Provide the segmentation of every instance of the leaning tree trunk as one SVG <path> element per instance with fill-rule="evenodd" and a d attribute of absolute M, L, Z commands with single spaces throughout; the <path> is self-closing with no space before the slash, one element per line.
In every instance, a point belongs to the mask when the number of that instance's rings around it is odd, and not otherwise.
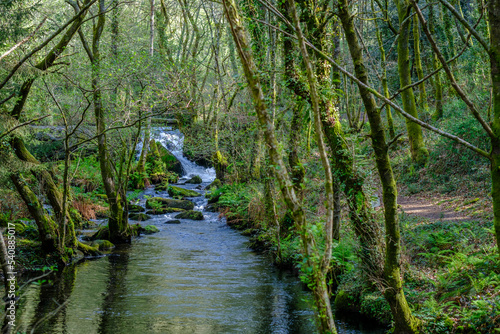
<path fill-rule="evenodd" d="M 47 216 L 43 207 L 37 197 L 19 174 L 12 174 L 10 177 L 12 182 L 26 205 L 37 226 L 40 240 L 42 244 L 42 249 L 46 252 L 52 252 L 58 249 L 57 241 L 58 237 L 57 232 L 57 226 L 55 222 Z"/>

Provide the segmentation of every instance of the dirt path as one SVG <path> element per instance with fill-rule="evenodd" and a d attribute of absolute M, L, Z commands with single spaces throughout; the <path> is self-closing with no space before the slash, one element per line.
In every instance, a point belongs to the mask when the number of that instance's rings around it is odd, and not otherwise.
<path fill-rule="evenodd" d="M 428 200 L 413 198 L 415 197 L 398 196 L 398 203 L 400 207 L 400 210 L 404 211 L 406 214 L 415 215 L 432 220 L 439 221 L 461 221 L 470 220 L 471 218 L 453 210 L 447 209 L 440 205 L 437 205 Z"/>

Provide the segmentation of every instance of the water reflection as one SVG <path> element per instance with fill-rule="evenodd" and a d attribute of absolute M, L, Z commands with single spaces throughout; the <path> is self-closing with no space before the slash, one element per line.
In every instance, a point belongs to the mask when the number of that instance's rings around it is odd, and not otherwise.
<path fill-rule="evenodd" d="M 247 238 L 232 230 L 219 220 L 217 213 L 204 212 L 205 221 L 182 220 L 181 224 L 163 224 L 176 214 L 157 215 L 146 223 L 155 225 L 160 229 L 159 233 L 135 239 L 132 245 L 117 248 L 112 255 L 68 267 L 53 277 L 51 285 L 31 286 L 25 293 L 18 309 L 18 329 L 21 333 L 28 332 L 36 326 L 34 333 L 73 334 L 143 334 L 147 333 L 196 334 L 247 333 L 310 334 L 315 333 L 312 309 L 309 304 L 310 294 L 302 289 L 301 283 L 291 274 L 277 270 L 263 257 L 252 252 L 246 245 Z M 374 334 L 382 331 L 358 330 L 342 322 L 337 322 L 340 333 Z M 202 208 L 206 203 L 206 199 L 200 197 L 194 201 Z M 59 308 L 57 314 L 50 313 Z"/>

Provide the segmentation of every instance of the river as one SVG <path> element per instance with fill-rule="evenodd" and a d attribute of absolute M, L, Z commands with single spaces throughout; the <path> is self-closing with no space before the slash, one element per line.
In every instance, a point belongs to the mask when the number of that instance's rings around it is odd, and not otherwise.
<path fill-rule="evenodd" d="M 200 221 L 182 219 L 180 224 L 166 224 L 175 214 L 156 215 L 141 224 L 158 226 L 160 233 L 135 238 L 131 245 L 118 247 L 109 255 L 71 265 L 50 277 L 50 282 L 30 285 L 22 295 L 17 315 L 17 332 L 22 333 L 87 334 L 134 334 L 157 333 L 187 334 L 252 333 L 287 333 L 308 334 L 315 333 L 310 293 L 305 290 L 299 279 L 288 272 L 279 270 L 264 256 L 255 253 L 247 247 L 248 238 L 231 229 L 214 213 L 203 211 L 207 200 L 203 197 L 190 198 L 195 204 L 195 209 L 203 212 L 204 220 Z M 384 333 L 379 329 L 363 328 L 363 322 L 336 320 L 339 333 L 350 334 L 373 334 Z M 214 179 L 214 171 L 181 160 L 187 174 L 181 182 L 193 173 L 202 176 L 204 186 Z M 171 131 L 171 135 L 163 136 L 169 143 L 181 146 L 170 150 L 177 154 L 182 151 L 182 141 L 178 132 Z M 144 205 L 147 196 L 169 197 L 166 192 L 155 193 L 153 189 L 148 189 L 141 196 L 140 204 Z M 183 187 L 196 190 L 196 185 L 183 185 Z"/>

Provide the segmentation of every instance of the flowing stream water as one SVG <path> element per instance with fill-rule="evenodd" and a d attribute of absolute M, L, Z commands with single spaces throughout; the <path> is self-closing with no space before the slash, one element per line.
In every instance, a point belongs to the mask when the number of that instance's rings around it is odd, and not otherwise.
<path fill-rule="evenodd" d="M 158 226 L 160 233 L 134 238 L 132 245 L 120 246 L 109 255 L 71 265 L 49 277 L 50 282 L 31 285 L 25 289 L 19 304 L 16 329 L 18 333 L 117 334 L 135 334 L 156 333 L 189 334 L 251 333 L 308 334 L 315 333 L 310 293 L 304 290 L 298 278 L 287 272 L 278 270 L 264 257 L 247 248 L 247 238 L 232 230 L 214 213 L 203 211 L 207 200 L 201 196 L 190 198 L 195 204 L 195 209 L 203 212 L 204 220 L 200 221 L 182 219 L 180 224 L 165 224 L 177 214 L 156 215 L 141 224 Z M 213 169 L 205 169 L 182 157 L 182 135 L 177 131 L 158 132 L 155 136 L 179 158 L 188 177 L 195 174 L 202 177 L 204 187 L 215 178 Z M 379 329 L 363 328 L 363 322 L 336 320 L 339 332 L 345 334 L 373 334 L 384 333 Z M 144 205 L 147 196 L 169 197 L 166 192 L 157 193 L 152 189 L 148 189 L 141 195 L 139 204 Z M 185 188 L 196 190 L 197 185 L 184 184 Z"/>

